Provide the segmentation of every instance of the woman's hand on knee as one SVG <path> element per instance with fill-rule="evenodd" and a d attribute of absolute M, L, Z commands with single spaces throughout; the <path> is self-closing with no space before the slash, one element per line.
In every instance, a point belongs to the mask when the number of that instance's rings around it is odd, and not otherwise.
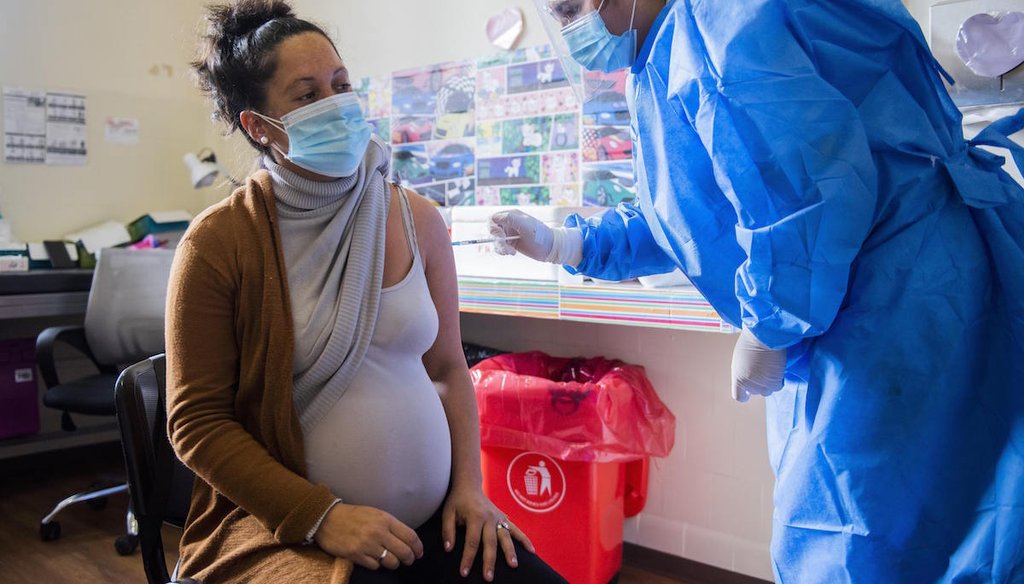
<path fill-rule="evenodd" d="M 349 505 L 339 503 L 330 510 L 314 537 L 315 541 L 324 551 L 337 557 L 348 559 L 365 568 L 375 570 L 379 568 L 396 569 L 402 564 L 410 565 L 423 555 L 423 546 L 415 531 L 386 512 L 372 507 Z"/>
<path fill-rule="evenodd" d="M 456 489 L 452 490 L 445 504 L 442 521 L 442 535 L 446 551 L 452 551 L 457 523 L 465 526 L 465 538 L 459 572 L 464 576 L 468 575 L 477 554 L 482 550 L 482 568 L 485 581 L 492 581 L 498 549 L 502 552 L 508 565 L 514 568 L 519 565 L 513 540 L 518 540 L 523 547 L 532 554 L 535 550 L 532 543 L 524 533 L 508 521 L 507 517 L 486 497 L 480 489 Z"/>

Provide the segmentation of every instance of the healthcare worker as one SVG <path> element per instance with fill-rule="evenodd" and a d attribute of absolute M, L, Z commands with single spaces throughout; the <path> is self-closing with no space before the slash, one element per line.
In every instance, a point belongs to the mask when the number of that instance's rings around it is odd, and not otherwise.
<path fill-rule="evenodd" d="M 1024 190 L 1001 168 L 1005 161 L 980 145 L 1004 147 L 1024 167 L 1024 150 L 1006 137 L 1024 128 L 1024 111 L 994 124 L 969 143 L 963 139 L 961 119 L 918 26 L 898 0 L 536 0 L 558 29 L 551 40 L 585 68 L 605 72 L 631 67 L 627 92 L 635 144 L 637 205 L 622 205 L 590 220 L 571 217 L 563 228 L 551 229 L 517 211 L 491 217 L 495 236 L 519 236 L 500 247 L 602 279 L 615 281 L 680 268 L 725 319 L 742 329 L 733 357 L 733 394 L 743 402 L 751 393 L 766 396 L 770 461 L 776 476 L 772 554 L 776 582 L 827 583 L 1024 582 Z"/>

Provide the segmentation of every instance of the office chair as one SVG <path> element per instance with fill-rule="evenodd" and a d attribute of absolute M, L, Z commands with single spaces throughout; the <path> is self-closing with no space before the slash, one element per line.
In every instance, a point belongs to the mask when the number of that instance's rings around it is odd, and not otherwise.
<path fill-rule="evenodd" d="M 130 489 L 131 505 L 137 522 L 143 565 L 149 584 L 163 584 L 169 581 L 160 528 L 165 522 L 181 528 L 184 524 L 189 507 L 194 474 L 177 459 L 168 440 L 165 392 L 165 356 L 160 354 L 130 366 L 121 373 L 115 387 L 115 401 Z M 195 581 L 182 579 L 181 584 Z"/>
<path fill-rule="evenodd" d="M 62 410 L 62 427 L 66 432 L 77 429 L 71 415 L 115 416 L 114 385 L 123 366 L 163 351 L 165 300 L 170 267 L 174 252 L 170 250 L 136 250 L 108 248 L 101 253 L 95 270 L 87 304 L 84 326 L 48 327 L 37 336 L 37 361 L 46 389 L 43 398 L 44 406 Z M 77 493 L 61 501 L 40 522 L 40 535 L 43 542 L 60 538 L 60 525 L 54 518 L 61 510 L 75 503 L 86 502 L 95 509 L 104 508 L 107 495 L 128 491 L 126 483 Z M 97 369 L 97 373 L 71 380 L 60 379 L 54 349 L 59 343 L 66 344 L 88 358 Z M 115 547 L 120 555 L 133 554 L 138 542 L 135 520 L 129 510 L 126 519 L 127 533 L 116 540 Z"/>

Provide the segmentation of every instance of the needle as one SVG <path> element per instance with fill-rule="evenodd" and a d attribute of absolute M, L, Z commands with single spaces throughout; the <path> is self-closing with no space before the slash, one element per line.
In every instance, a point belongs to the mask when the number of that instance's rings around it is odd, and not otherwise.
<path fill-rule="evenodd" d="M 482 244 L 503 241 L 508 241 L 518 239 L 521 237 L 515 234 L 515 236 L 503 237 L 476 239 L 456 241 L 451 242 L 453 246 Z"/>

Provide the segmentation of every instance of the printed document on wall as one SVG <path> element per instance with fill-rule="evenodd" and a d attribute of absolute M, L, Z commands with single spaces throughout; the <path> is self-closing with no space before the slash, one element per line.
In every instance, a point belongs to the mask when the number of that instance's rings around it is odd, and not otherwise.
<path fill-rule="evenodd" d="M 46 165 L 84 165 L 87 159 L 86 112 L 86 97 L 82 95 L 49 92 L 46 101 Z"/>
<path fill-rule="evenodd" d="M 4 162 L 43 164 L 46 160 L 46 92 L 42 91 L 11 87 L 5 87 L 3 91 L 4 113 Z"/>

